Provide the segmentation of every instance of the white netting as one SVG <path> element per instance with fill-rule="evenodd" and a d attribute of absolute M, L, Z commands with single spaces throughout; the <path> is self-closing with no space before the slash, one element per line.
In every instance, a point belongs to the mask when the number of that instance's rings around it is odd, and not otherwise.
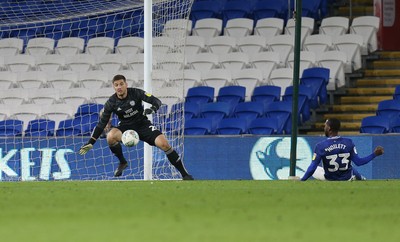
<path fill-rule="evenodd" d="M 133 0 L 89 0 L 85 1 L 71 0 L 44 0 L 10 1 L 0 1 L 0 136 L 0 180 L 102 179 L 113 179 L 113 173 L 118 164 L 118 160 L 110 151 L 104 136 L 94 145 L 94 149 L 84 156 L 77 154 L 80 146 L 86 143 L 92 130 L 97 123 L 100 111 L 108 97 L 114 93 L 110 82 L 114 75 L 119 74 L 126 76 L 129 86 L 143 88 L 143 70 L 144 20 L 143 1 Z M 183 156 L 183 76 L 185 39 L 191 27 L 188 17 L 193 0 L 153 0 L 153 55 L 152 92 L 165 104 L 153 118 L 154 124 L 162 130 L 173 147 Z M 129 167 L 121 179 L 143 179 L 143 142 L 133 148 L 123 148 L 125 156 L 129 162 Z M 173 179 L 180 178 L 179 174 L 169 163 L 163 151 L 153 148 L 153 179 Z M 115 125 L 118 121 L 114 118 L 111 122 Z"/>

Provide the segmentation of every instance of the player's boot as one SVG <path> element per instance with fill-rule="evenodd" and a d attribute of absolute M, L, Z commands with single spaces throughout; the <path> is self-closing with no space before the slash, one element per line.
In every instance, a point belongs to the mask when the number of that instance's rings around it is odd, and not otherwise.
<path fill-rule="evenodd" d="M 118 177 L 122 175 L 124 169 L 125 170 L 128 166 L 128 164 L 126 163 L 120 163 L 117 169 L 115 170 L 114 175 L 116 177 Z"/>
<path fill-rule="evenodd" d="M 194 180 L 193 176 L 189 174 L 185 176 L 181 179 L 184 180 Z"/>

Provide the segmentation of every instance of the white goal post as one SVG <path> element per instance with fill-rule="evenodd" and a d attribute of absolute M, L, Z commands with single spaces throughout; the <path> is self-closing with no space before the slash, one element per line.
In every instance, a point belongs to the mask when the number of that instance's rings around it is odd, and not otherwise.
<path fill-rule="evenodd" d="M 121 74 L 126 75 L 129 86 L 141 88 L 159 98 L 164 104 L 152 118 L 154 125 L 161 129 L 174 149 L 179 153 L 184 161 L 183 112 L 184 84 L 182 76 L 184 64 L 184 44 L 190 26 L 189 15 L 193 0 L 89 0 L 85 1 L 65 0 L 49 0 L 35 1 L 1 1 L 0 8 L 7 9 L 0 20 L 0 95 L 0 168 L 0 181 L 37 180 L 114 180 L 113 173 L 118 164 L 118 160 L 110 151 L 104 136 L 96 142 L 93 149 L 84 156 L 79 155 L 77 151 L 89 138 L 91 131 L 98 122 L 99 112 L 109 96 L 113 94 L 111 80 L 114 75 Z M 143 179 L 180 179 L 180 174 L 170 163 L 162 150 L 148 146 L 140 142 L 138 146 L 131 148 L 123 147 L 124 154 L 130 165 L 120 179 L 132 180 Z M 116 125 L 117 121 L 114 117 L 111 124 Z"/>

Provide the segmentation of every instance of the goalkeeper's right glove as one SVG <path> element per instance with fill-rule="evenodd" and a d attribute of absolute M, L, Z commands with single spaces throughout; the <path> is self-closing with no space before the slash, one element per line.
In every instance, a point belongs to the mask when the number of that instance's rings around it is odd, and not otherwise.
<path fill-rule="evenodd" d="M 90 150 L 93 148 L 93 144 L 89 143 L 87 143 L 81 147 L 79 151 L 79 153 L 80 155 L 84 155 Z"/>

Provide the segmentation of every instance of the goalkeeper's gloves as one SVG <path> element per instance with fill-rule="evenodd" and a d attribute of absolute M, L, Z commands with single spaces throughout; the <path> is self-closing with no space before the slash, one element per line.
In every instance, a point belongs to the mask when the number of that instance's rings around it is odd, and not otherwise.
<path fill-rule="evenodd" d="M 157 109 L 153 106 L 149 108 L 147 108 L 143 111 L 143 115 L 145 116 L 148 115 L 155 113 Z"/>
<path fill-rule="evenodd" d="M 95 142 L 97 140 L 92 137 L 89 141 L 80 148 L 79 153 L 81 155 L 85 155 L 87 152 L 93 148 L 93 145 Z"/>

